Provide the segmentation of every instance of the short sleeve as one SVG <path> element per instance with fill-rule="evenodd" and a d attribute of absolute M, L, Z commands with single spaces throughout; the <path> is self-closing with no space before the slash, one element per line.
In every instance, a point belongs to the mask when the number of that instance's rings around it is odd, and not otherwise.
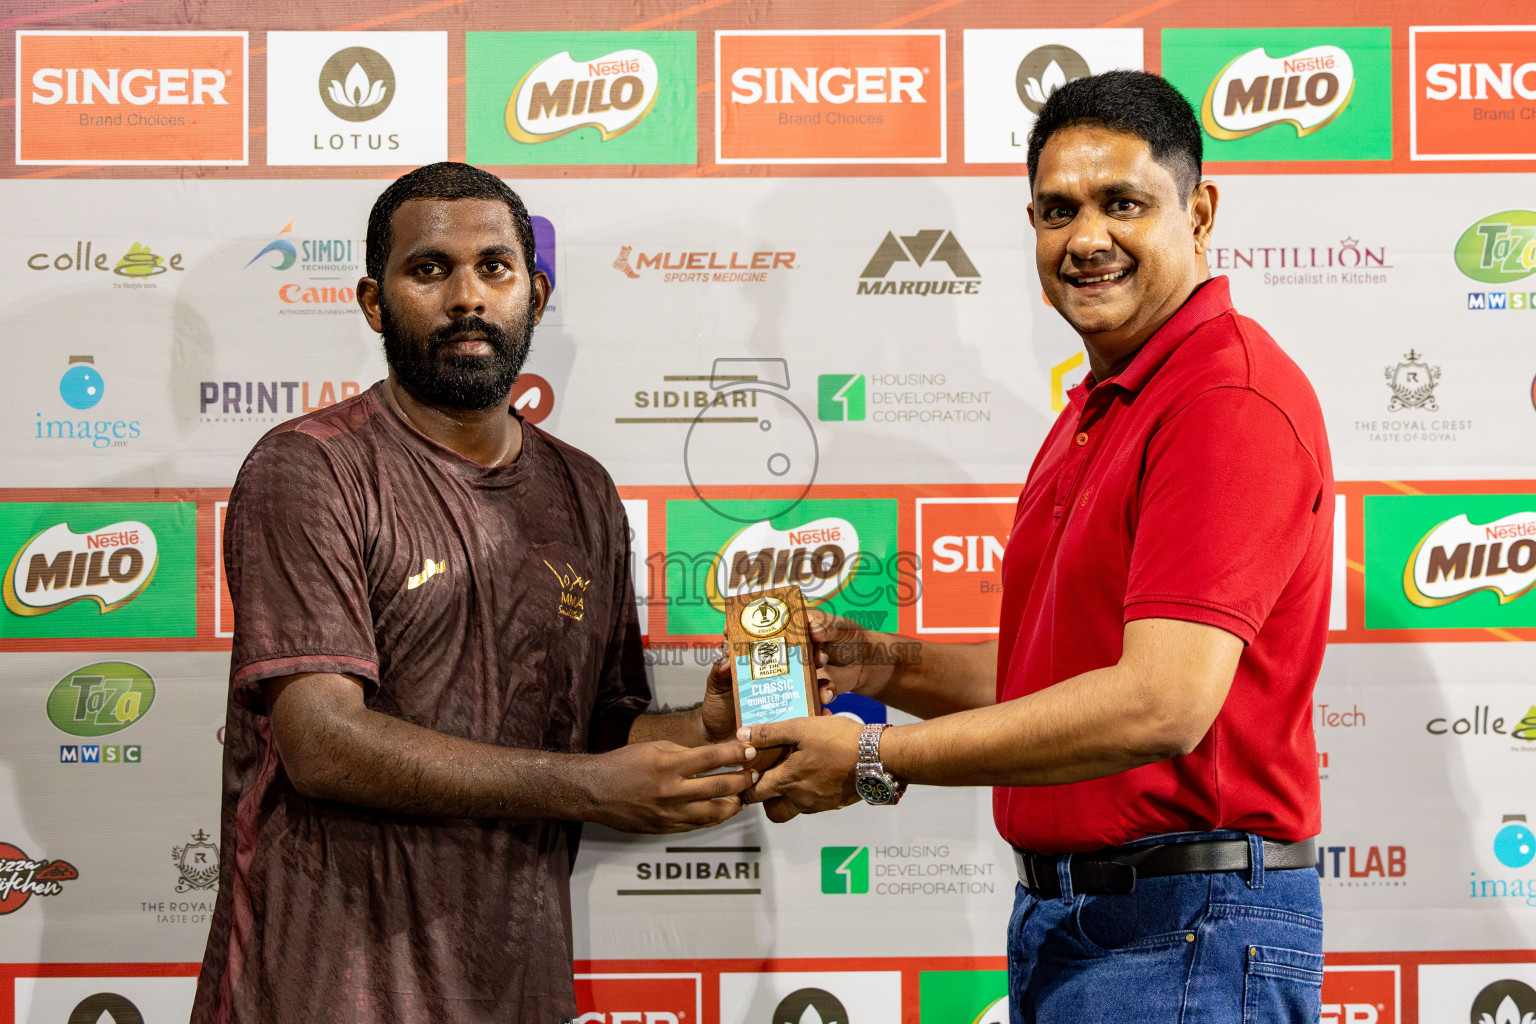
<path fill-rule="evenodd" d="M 378 684 L 378 664 L 365 567 L 364 525 L 357 484 L 338 472 L 320 440 L 292 431 L 263 438 L 244 464 L 232 492 L 224 537 L 224 560 L 235 617 L 232 682 L 233 697 L 253 710 L 264 712 L 259 685 L 263 680 L 307 672 L 331 672 L 359 677 L 370 690 Z"/>
<path fill-rule="evenodd" d="M 1168 420 L 1149 440 L 1138 506 L 1123 620 L 1167 618 L 1213 624 L 1251 643 L 1300 564 L 1322 516 L 1331 522 L 1332 508 L 1320 508 L 1324 479 L 1317 461 L 1299 439 L 1288 417 L 1270 401 L 1249 389 L 1232 387 L 1205 391 Z"/>
<path fill-rule="evenodd" d="M 619 507 L 620 535 L 614 547 L 619 556 L 616 560 L 614 593 L 619 606 L 614 609 L 614 627 L 609 638 L 600 675 L 589 734 L 595 742 L 621 742 L 635 718 L 650 706 L 652 693 L 645 667 L 642 638 L 632 581 L 631 566 L 634 562 L 628 521 L 615 495 L 614 504 Z"/>

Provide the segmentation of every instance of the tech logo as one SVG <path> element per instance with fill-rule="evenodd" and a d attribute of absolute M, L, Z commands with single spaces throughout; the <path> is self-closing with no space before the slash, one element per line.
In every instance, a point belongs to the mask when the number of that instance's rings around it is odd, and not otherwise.
<path fill-rule="evenodd" d="M 577 974 L 574 979 L 578 1014 L 574 1024 L 700 1024 L 702 1017 L 701 974 L 616 973 L 612 974 Z"/>
<path fill-rule="evenodd" d="M 1410 118 L 1410 155 L 1412 160 L 1511 160 L 1536 158 L 1536 53 L 1536 26 L 1439 26 L 1409 28 Z"/>
<path fill-rule="evenodd" d="M 997 635 L 1001 607 L 1003 556 L 1013 523 L 1016 501 L 1015 497 L 925 497 L 916 500 L 916 537 L 921 560 L 919 596 L 916 605 L 916 628 L 919 635 Z"/>
<path fill-rule="evenodd" d="M 79 31 L 17 31 L 17 97 L 16 163 L 25 164 L 152 165 L 247 164 L 247 33 L 154 31 L 102 33 Z"/>
<path fill-rule="evenodd" d="M 943 163 L 946 158 L 945 34 L 943 30 L 837 31 L 720 31 L 716 33 L 716 163 Z"/>
<path fill-rule="evenodd" d="M 1324 969 L 1320 1024 L 1399 1024 L 1400 985 L 1399 967 L 1394 966 L 1329 966 Z"/>

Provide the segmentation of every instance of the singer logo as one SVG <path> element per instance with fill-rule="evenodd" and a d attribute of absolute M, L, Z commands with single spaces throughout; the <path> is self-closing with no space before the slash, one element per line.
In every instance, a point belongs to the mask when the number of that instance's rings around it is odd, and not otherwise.
<path fill-rule="evenodd" d="M 1430 530 L 1413 550 L 1404 569 L 1403 586 L 1408 599 L 1418 607 L 1433 608 L 1448 604 L 1485 589 L 1494 593 L 1501 605 L 1516 600 L 1536 585 L 1536 512 L 1519 512 L 1484 525 L 1473 524 L 1465 513 L 1440 523 Z"/>
<path fill-rule="evenodd" d="M 69 31 L 22 31 L 16 33 L 18 76 L 16 161 L 20 164 L 246 164 L 246 32 L 161 32 L 101 34 Z"/>
<path fill-rule="evenodd" d="M 122 521 L 85 534 L 75 534 L 65 522 L 55 525 L 34 536 L 13 558 L 4 578 L 4 600 L 10 611 L 23 616 L 43 615 L 78 601 L 95 600 L 102 613 L 113 611 L 139 595 L 153 578 L 158 561 L 158 544 L 153 530 L 142 522 Z"/>
<path fill-rule="evenodd" d="M 790 32 L 721 31 L 716 34 L 716 160 L 720 163 L 920 163 L 945 161 L 944 31 L 940 30 Z"/>
<path fill-rule="evenodd" d="M 917 499 L 917 541 L 922 558 L 920 595 L 917 602 L 917 630 L 919 634 L 997 634 L 1001 606 L 1003 554 L 1011 531 L 1016 500 L 1011 497 L 950 497 Z"/>
<path fill-rule="evenodd" d="M 1536 159 L 1536 118 L 1530 101 L 1536 100 L 1536 28 L 1528 27 L 1465 27 L 1409 28 L 1410 99 L 1410 156 L 1415 160 L 1488 159 L 1486 160 Z"/>
<path fill-rule="evenodd" d="M 595 127 L 605 142 L 636 126 L 650 111 L 655 100 L 660 77 L 656 60 L 640 49 L 624 49 L 587 61 L 575 61 L 567 50 L 534 66 L 515 87 L 506 107 L 505 123 L 508 133 L 518 141 L 533 144 L 553 139 L 584 126 Z"/>
<path fill-rule="evenodd" d="M 696 974 L 577 974 L 574 979 L 578 1014 L 575 1024 L 694 1024 L 701 1020 L 700 976 Z"/>
<path fill-rule="evenodd" d="M 1262 47 L 1250 50 L 1229 63 L 1210 83 L 1199 111 L 1206 131 L 1217 139 L 1238 139 L 1276 125 L 1291 124 L 1300 138 L 1321 129 L 1340 114 L 1354 93 L 1354 71 L 1349 55 L 1339 47 L 1321 44 L 1282 58 L 1270 57 Z"/>

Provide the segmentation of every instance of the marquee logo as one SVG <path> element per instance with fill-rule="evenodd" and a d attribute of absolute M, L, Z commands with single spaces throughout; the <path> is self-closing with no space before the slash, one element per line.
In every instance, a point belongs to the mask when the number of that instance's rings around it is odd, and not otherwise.
<path fill-rule="evenodd" d="M 128 520 L 78 535 L 64 522 L 46 529 L 27 542 L 11 561 L 4 578 L 4 601 L 14 614 L 26 616 L 43 615 L 79 601 L 95 600 L 102 614 L 111 612 L 137 597 L 151 582 L 158 564 L 158 544 L 154 532 L 144 523 Z"/>
<path fill-rule="evenodd" d="M 0 916 L 18 911 L 32 896 L 45 897 L 56 896 L 63 892 L 65 882 L 78 879 L 80 873 L 71 863 L 61 860 L 33 860 L 15 845 L 0 842 Z"/>
<path fill-rule="evenodd" d="M 355 46 L 345 48 L 332 55 L 321 68 L 319 75 L 320 98 L 331 113 L 349 122 L 363 122 L 371 120 L 384 112 L 395 99 L 395 75 L 392 66 L 380 53 L 367 47 Z"/>
<path fill-rule="evenodd" d="M 1509 604 L 1536 586 L 1536 512 L 1520 512 L 1483 525 L 1473 524 L 1465 513 L 1435 525 L 1411 552 L 1403 574 L 1403 587 L 1408 600 L 1419 607 L 1436 608 L 1484 590 L 1494 593 L 1500 604 Z"/>
<path fill-rule="evenodd" d="M 716 161 L 722 163 L 905 163 L 944 162 L 945 156 L 944 34 L 943 30 L 841 31 L 721 31 L 716 33 Z"/>
<path fill-rule="evenodd" d="M 1410 118 L 1410 157 L 1415 160 L 1503 160 L 1536 158 L 1536 125 L 1530 101 L 1536 100 L 1536 28 L 1529 26 L 1438 26 L 1409 28 Z"/>
<path fill-rule="evenodd" d="M 508 133 L 520 142 L 535 144 L 551 140 L 582 127 L 594 127 L 605 142 L 638 125 L 653 108 L 660 83 L 660 73 L 656 61 L 645 51 L 631 48 L 615 51 L 588 61 L 575 61 L 568 50 L 535 64 L 516 86 L 506 106 L 505 121 Z"/>
<path fill-rule="evenodd" d="M 1536 273 L 1536 212 L 1525 210 L 1509 210 L 1488 215 L 1468 227 L 1458 239 L 1454 252 L 1456 265 L 1464 275 L 1478 281 L 1494 284 L 1506 284 L 1521 280 Z"/>
<path fill-rule="evenodd" d="M 910 236 L 897 236 L 888 231 L 861 273 L 855 293 L 863 295 L 970 295 L 979 293 L 981 275 L 953 232 L 946 229 L 927 229 Z M 885 280 L 897 263 L 910 263 L 918 269 L 927 264 L 944 264 L 950 273 L 917 280 Z"/>
<path fill-rule="evenodd" d="M 20 31 L 16 32 L 18 84 L 16 160 L 20 164 L 246 164 L 246 32 L 142 32 Z"/>
<path fill-rule="evenodd" d="M 113 734 L 133 725 L 147 713 L 155 701 L 155 684 L 148 672 L 136 665 L 116 661 L 89 664 L 70 673 L 55 685 L 47 700 L 46 708 L 49 719 L 56 728 L 71 735 L 90 738 Z"/>
<path fill-rule="evenodd" d="M 1337 46 L 1325 45 L 1308 48 L 1286 57 L 1270 57 L 1263 48 L 1252 49 L 1227 65 L 1210 84 L 1200 107 L 1202 123 L 1208 133 L 1219 139 L 1236 139 L 1282 124 L 1291 124 L 1302 138 L 1330 123 L 1347 106 L 1355 88 L 1353 66 L 1348 54 Z"/>

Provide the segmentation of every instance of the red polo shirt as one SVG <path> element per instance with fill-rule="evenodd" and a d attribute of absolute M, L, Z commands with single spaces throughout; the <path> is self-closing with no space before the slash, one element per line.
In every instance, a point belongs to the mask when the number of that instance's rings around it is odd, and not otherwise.
<path fill-rule="evenodd" d="M 1238 636 L 1245 644 L 1230 692 L 1212 727 L 1192 753 L 1102 778 L 1073 784 L 996 788 L 993 805 L 999 831 L 1014 846 L 1042 853 L 1090 851 L 1161 833 L 1236 828 L 1287 841 L 1314 837 L 1320 826 L 1318 765 L 1311 720 L 1313 688 L 1325 649 L 1332 559 L 1333 477 L 1323 418 L 1313 390 L 1300 370 L 1257 324 L 1232 310 L 1226 277 L 1204 283 L 1116 377 L 1078 386 L 1038 454 L 1020 498 L 1004 561 L 998 672 L 999 703 L 1119 661 L 1125 623 L 1141 618 L 1167 618 L 1211 624 Z"/>

